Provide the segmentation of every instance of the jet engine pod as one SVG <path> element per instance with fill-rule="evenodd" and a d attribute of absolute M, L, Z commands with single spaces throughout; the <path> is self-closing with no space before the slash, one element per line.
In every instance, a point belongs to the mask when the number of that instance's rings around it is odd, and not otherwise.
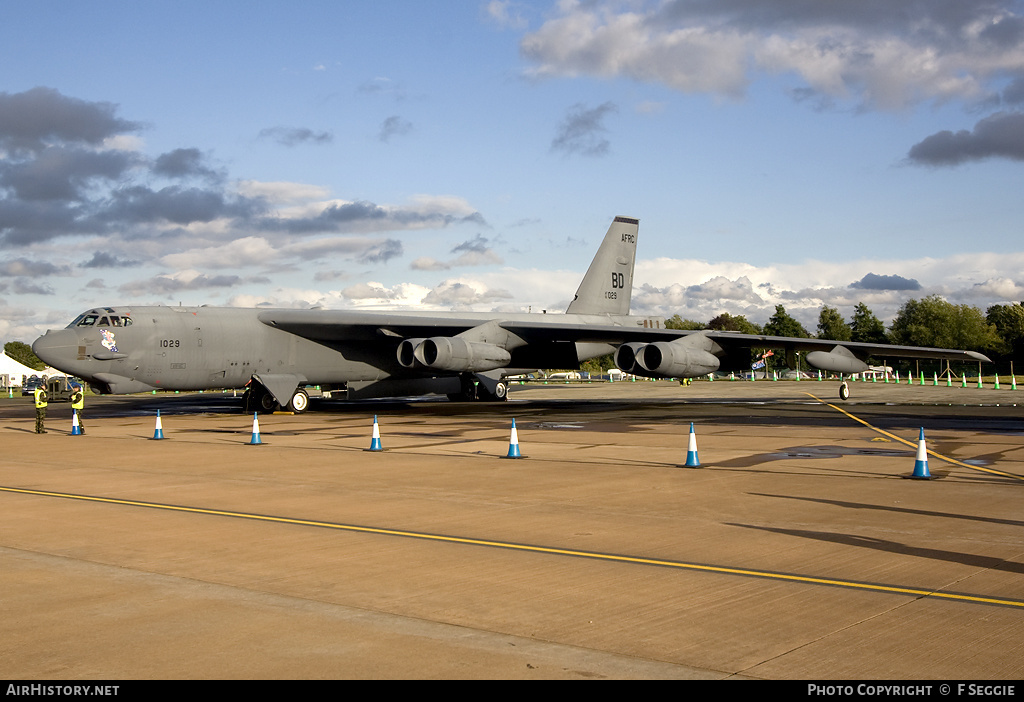
<path fill-rule="evenodd" d="M 397 359 L 400 365 L 406 368 L 415 368 L 417 365 L 415 354 L 417 347 L 424 342 L 425 338 L 404 339 L 399 345 L 397 351 Z"/>
<path fill-rule="evenodd" d="M 614 363 L 622 372 L 637 375 L 646 375 L 645 369 L 638 364 L 638 356 L 646 344 L 639 342 L 630 342 L 619 345 L 614 354 Z"/>
<path fill-rule="evenodd" d="M 849 349 L 838 345 L 829 352 L 817 351 L 807 353 L 805 359 L 812 367 L 828 371 L 847 374 L 859 373 L 868 370 L 868 365 L 856 357 Z"/>
<path fill-rule="evenodd" d="M 479 342 L 471 342 L 458 337 L 433 337 L 424 340 L 416 346 L 414 354 L 416 361 L 426 367 L 437 370 L 460 372 L 478 372 L 507 367 L 511 360 L 511 355 L 507 350 L 496 345 Z"/>
<path fill-rule="evenodd" d="M 680 342 L 659 342 L 645 345 L 637 355 L 637 360 L 651 375 L 663 377 L 697 377 L 719 370 L 720 359 L 708 352 Z"/>

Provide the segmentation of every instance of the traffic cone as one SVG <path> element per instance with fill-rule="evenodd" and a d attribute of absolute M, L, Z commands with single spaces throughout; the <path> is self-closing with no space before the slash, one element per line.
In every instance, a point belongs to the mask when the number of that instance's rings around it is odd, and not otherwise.
<path fill-rule="evenodd" d="M 79 423 L 77 409 L 73 409 L 73 414 L 72 429 L 70 435 L 74 436 L 78 436 L 82 434 Z"/>
<path fill-rule="evenodd" d="M 899 372 L 897 369 L 895 372 L 895 384 L 900 384 Z"/>
<path fill-rule="evenodd" d="M 258 420 L 257 413 L 254 412 L 254 415 L 252 429 L 252 434 L 251 439 L 248 445 L 262 445 Z"/>
<path fill-rule="evenodd" d="M 517 431 L 514 418 L 513 418 L 511 427 L 509 449 L 506 458 L 522 458 L 520 450 Z"/>
<path fill-rule="evenodd" d="M 932 479 L 928 467 L 928 462 L 925 438 L 923 427 L 921 427 L 919 437 L 915 465 L 913 473 L 910 477 L 914 479 L 920 479 L 925 480 Z"/>
<path fill-rule="evenodd" d="M 377 417 L 375 414 L 372 430 L 371 447 L 366 450 L 376 452 L 383 451 L 380 436 Z"/>
<path fill-rule="evenodd" d="M 160 440 L 165 438 L 163 432 L 160 411 L 158 410 L 156 415 L 155 428 L 154 434 L 152 438 L 154 440 Z"/>
<path fill-rule="evenodd" d="M 983 388 L 983 384 L 982 377 L 980 372 L 979 370 L 978 377 L 977 386 L 978 390 Z"/>
<path fill-rule="evenodd" d="M 1000 389 L 999 378 L 998 374 L 995 375 L 994 388 L 996 390 Z"/>
<path fill-rule="evenodd" d="M 700 466 L 698 455 L 696 438 L 693 424 L 691 421 L 688 443 L 688 449 L 685 467 L 691 467 L 695 468 Z"/>
<path fill-rule="evenodd" d="M 961 386 L 962 388 L 966 388 L 967 387 L 966 376 L 964 372 L 962 375 L 962 382 Z"/>
<path fill-rule="evenodd" d="M 1014 374 L 1012 377 L 1011 388 L 1011 390 L 1016 390 L 1017 388 L 1015 376 Z"/>

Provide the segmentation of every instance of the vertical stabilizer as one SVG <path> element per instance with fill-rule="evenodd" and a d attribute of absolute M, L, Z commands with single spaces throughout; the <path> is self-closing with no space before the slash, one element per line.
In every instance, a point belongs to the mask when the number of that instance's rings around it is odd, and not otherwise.
<path fill-rule="evenodd" d="M 633 275 L 639 220 L 618 215 L 613 221 L 573 300 L 565 312 L 573 314 L 629 315 Z"/>

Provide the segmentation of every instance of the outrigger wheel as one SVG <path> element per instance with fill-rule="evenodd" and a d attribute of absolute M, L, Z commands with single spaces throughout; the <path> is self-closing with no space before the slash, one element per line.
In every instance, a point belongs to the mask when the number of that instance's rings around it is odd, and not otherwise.
<path fill-rule="evenodd" d="M 841 383 L 839 387 L 839 396 L 841 400 L 848 400 L 850 393 L 849 384 L 844 380 Z"/>

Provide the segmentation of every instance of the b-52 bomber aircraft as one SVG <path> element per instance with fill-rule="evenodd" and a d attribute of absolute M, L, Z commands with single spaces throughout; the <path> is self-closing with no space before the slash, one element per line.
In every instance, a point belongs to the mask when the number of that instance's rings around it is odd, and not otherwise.
<path fill-rule="evenodd" d="M 306 410 L 310 399 L 305 388 L 315 384 L 328 391 L 343 390 L 348 399 L 439 393 L 455 400 L 506 400 L 508 376 L 538 368 L 578 368 L 580 361 L 614 352 L 615 364 L 625 373 L 656 378 L 700 377 L 713 372 L 750 369 L 752 347 L 785 349 L 788 358 L 800 351 L 812 367 L 842 374 L 864 372 L 868 356 L 989 361 L 984 355 L 968 351 L 743 334 L 711 330 L 689 331 L 664 329 L 662 318 L 629 315 L 639 220 L 616 216 L 565 314 L 266 309 L 210 307 L 128 306 L 94 308 L 78 316 L 66 329 L 49 331 L 32 344 L 37 357 L 62 371 L 83 378 L 99 393 L 121 394 L 157 390 L 246 389 L 246 411 Z M 846 399 L 849 389 L 842 383 L 840 396 Z"/>

